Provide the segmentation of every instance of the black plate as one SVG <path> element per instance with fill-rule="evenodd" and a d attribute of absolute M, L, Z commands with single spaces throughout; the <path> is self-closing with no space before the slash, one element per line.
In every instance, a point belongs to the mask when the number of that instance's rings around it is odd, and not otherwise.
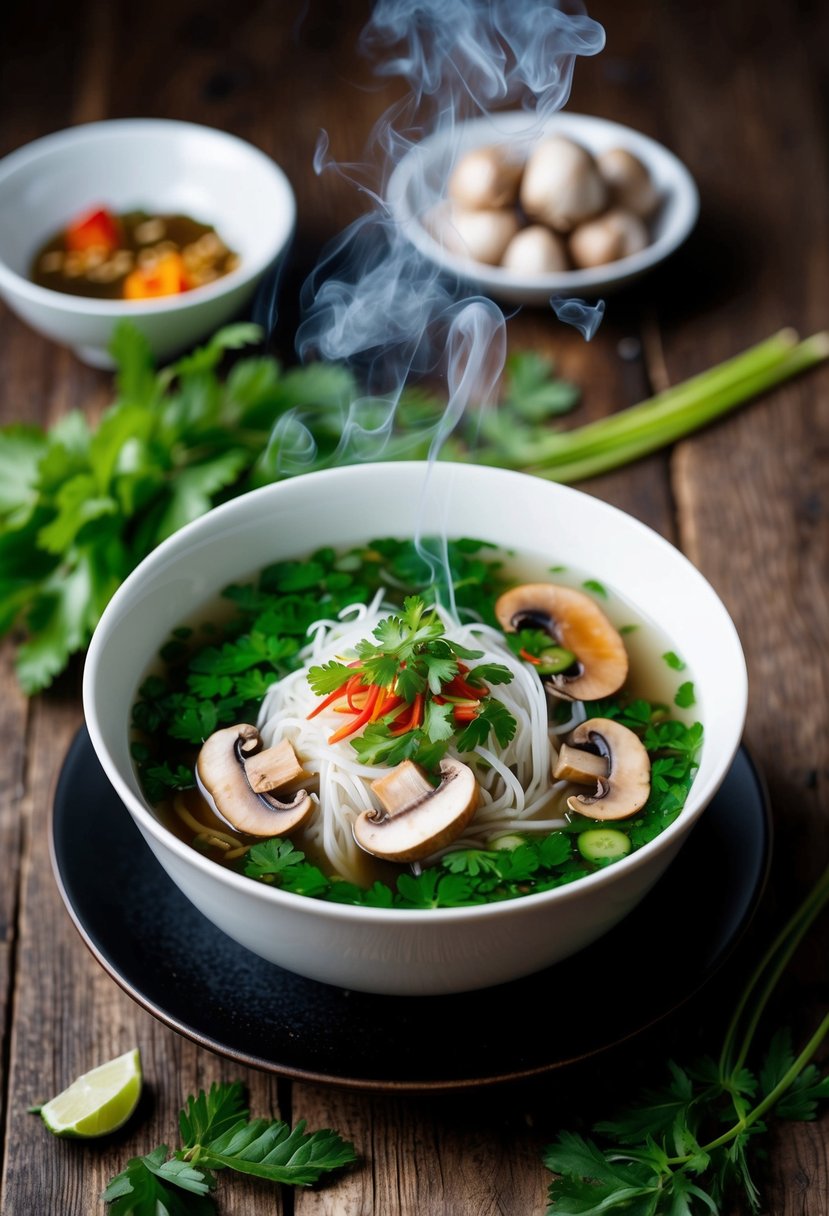
<path fill-rule="evenodd" d="M 57 788 L 52 821 L 53 865 L 62 897 L 82 937 L 104 968 L 137 1002 L 169 1026 L 214 1051 L 245 1064 L 294 1078 L 353 1087 L 415 1092 L 476 1086 L 539 1074 L 604 1050 L 655 1023 L 698 991 L 724 961 L 749 922 L 764 884 L 770 857 L 770 819 L 762 782 L 742 750 L 719 792 L 666 875 L 622 925 L 577 956 L 526 979 L 469 994 L 434 997 L 384 997 L 346 991 L 294 975 L 258 958 L 215 928 L 180 893 L 156 861 L 101 769 L 85 730 L 81 730 L 68 753 Z M 633 943 L 647 939 L 649 957 L 659 961 L 658 982 L 651 987 L 630 981 Z M 459 1028 L 457 1034 L 435 1036 L 437 1024 Z M 699 899 L 699 874 L 705 874 L 705 899 Z M 613 1018 L 607 1019 L 608 994 L 612 994 Z"/>

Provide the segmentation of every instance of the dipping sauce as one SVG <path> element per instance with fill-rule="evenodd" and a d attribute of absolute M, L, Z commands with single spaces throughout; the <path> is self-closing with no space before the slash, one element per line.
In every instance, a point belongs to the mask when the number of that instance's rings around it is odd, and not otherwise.
<path fill-rule="evenodd" d="M 40 248 L 32 263 L 29 276 L 38 285 L 59 292 L 100 299 L 147 299 L 179 294 L 207 284 L 229 273 L 239 265 L 239 256 L 229 249 L 213 227 L 183 215 L 161 215 L 138 210 L 117 215 L 102 207 L 96 207 L 78 216 Z"/>

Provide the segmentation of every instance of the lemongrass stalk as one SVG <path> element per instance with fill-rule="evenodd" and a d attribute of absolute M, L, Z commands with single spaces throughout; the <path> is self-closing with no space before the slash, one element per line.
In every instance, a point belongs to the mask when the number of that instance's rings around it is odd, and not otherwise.
<path fill-rule="evenodd" d="M 568 433 L 573 439 L 570 451 L 550 451 L 541 457 L 538 464 L 528 463 L 528 471 L 538 476 L 561 482 L 573 482 L 603 473 L 651 453 L 699 429 L 765 391 L 811 367 L 829 357 L 829 333 L 818 333 L 791 349 L 774 363 L 763 367 L 710 393 L 704 393 L 683 402 L 682 408 L 655 412 L 649 417 L 647 426 L 634 428 L 628 436 L 605 432 L 604 440 L 592 429 L 602 424 L 589 424 L 595 440 L 582 446 L 579 441 L 583 427 Z"/>
<path fill-rule="evenodd" d="M 637 404 L 612 415 L 550 437 L 548 457 L 553 458 L 587 455 L 594 445 L 603 448 L 609 441 L 622 442 L 648 432 L 655 424 L 695 407 L 702 401 L 728 391 L 748 378 L 775 369 L 798 345 L 797 335 L 793 329 L 784 329 L 769 339 L 714 367 Z"/>

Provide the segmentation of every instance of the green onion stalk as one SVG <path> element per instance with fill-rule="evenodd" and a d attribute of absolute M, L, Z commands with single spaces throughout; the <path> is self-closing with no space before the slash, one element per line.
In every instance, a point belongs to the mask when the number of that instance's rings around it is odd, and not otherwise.
<path fill-rule="evenodd" d="M 717 366 L 618 413 L 567 431 L 557 432 L 532 444 L 531 449 L 509 453 L 507 462 L 544 478 L 569 483 L 600 474 L 649 454 L 697 430 L 775 386 L 819 364 L 829 357 L 829 331 L 822 331 L 802 341 L 793 329 L 786 328 L 759 344 Z"/>

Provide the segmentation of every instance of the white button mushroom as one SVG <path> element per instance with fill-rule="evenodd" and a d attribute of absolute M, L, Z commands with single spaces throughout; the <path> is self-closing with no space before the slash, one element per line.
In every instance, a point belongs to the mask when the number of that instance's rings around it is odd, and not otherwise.
<path fill-rule="evenodd" d="M 517 214 L 511 210 L 490 210 L 468 211 L 455 208 L 450 214 L 442 233 L 444 244 L 449 251 L 481 263 L 496 265 L 500 263 L 506 248 L 519 229 Z"/>
<path fill-rule="evenodd" d="M 598 158 L 599 169 L 610 190 L 614 205 L 618 206 L 631 212 L 643 219 L 649 218 L 655 212 L 660 200 L 660 194 L 647 168 L 633 153 L 623 148 L 611 148 L 602 153 Z"/>
<path fill-rule="evenodd" d="M 520 202 L 528 217 L 542 222 L 563 233 L 568 233 L 578 224 L 599 213 L 607 203 L 607 188 L 593 157 L 585 148 L 564 137 L 557 136 L 546 139 L 537 146 L 527 161 L 521 184 Z"/>
<path fill-rule="evenodd" d="M 517 233 L 508 244 L 502 259 L 502 267 L 519 274 L 529 276 L 560 272 L 569 270 L 569 260 L 564 242 L 548 228 L 541 225 L 530 225 Z"/>
<path fill-rule="evenodd" d="M 598 217 L 579 226 L 570 237 L 570 253 L 573 263 L 579 268 L 588 268 L 606 264 L 637 253 L 646 248 L 649 243 L 648 233 L 643 221 L 631 213 L 620 209 L 613 209 Z"/>
<path fill-rule="evenodd" d="M 513 206 L 517 201 L 523 166 L 507 146 L 493 145 L 472 150 L 461 157 L 450 177 L 448 188 L 449 197 L 461 208 L 470 210 L 503 208 Z"/>

